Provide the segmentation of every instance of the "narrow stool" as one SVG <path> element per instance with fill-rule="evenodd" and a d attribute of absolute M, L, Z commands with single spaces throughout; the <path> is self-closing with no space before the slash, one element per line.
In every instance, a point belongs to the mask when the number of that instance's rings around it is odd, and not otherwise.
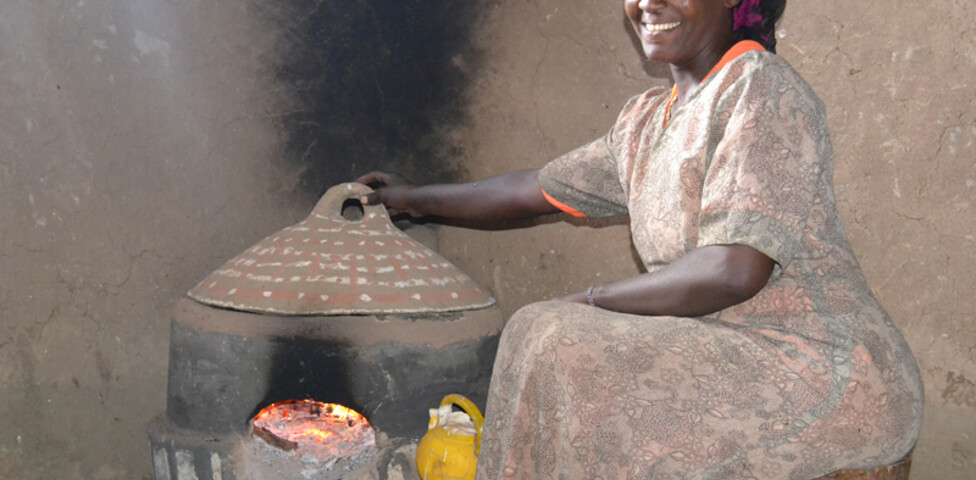
<path fill-rule="evenodd" d="M 820 477 L 814 480 L 908 480 L 912 458 L 912 454 L 910 451 L 905 457 L 895 463 L 869 470 L 842 470 Z"/>

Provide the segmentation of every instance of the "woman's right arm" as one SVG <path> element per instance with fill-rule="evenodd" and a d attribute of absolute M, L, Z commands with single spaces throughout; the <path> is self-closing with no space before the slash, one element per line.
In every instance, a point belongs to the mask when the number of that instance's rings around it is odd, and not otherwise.
<path fill-rule="evenodd" d="M 560 212 L 557 208 L 550 204 L 543 195 L 538 179 L 538 170 L 523 170 L 509 173 L 474 182 L 459 184 L 443 184 L 415 187 L 397 175 L 374 171 L 361 177 L 355 181 L 371 186 L 376 191 L 363 199 L 364 204 L 383 204 L 395 213 L 405 212 L 414 217 L 433 217 L 470 222 L 475 224 L 522 219 Z"/>

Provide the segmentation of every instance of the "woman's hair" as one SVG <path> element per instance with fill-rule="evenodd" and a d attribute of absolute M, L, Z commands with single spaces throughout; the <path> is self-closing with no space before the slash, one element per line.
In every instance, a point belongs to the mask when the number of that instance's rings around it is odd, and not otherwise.
<path fill-rule="evenodd" d="M 743 40 L 752 40 L 761 44 L 769 51 L 775 53 L 776 40 L 775 25 L 782 15 L 786 5 L 786 0 L 742 0 L 733 10 L 733 34 L 737 42 Z"/>

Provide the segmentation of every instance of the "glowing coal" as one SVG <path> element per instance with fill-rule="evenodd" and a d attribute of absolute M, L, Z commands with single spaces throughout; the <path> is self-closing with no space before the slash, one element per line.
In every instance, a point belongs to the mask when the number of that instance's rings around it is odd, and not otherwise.
<path fill-rule="evenodd" d="M 368 420 L 357 412 L 341 405 L 307 400 L 290 400 L 272 404 L 259 412 L 252 421 L 253 439 L 246 443 L 239 458 L 237 475 L 243 480 L 277 478 L 319 480 L 330 480 L 344 478 L 358 478 L 366 472 L 375 471 L 377 447 L 375 430 Z"/>
<path fill-rule="evenodd" d="M 347 456 L 358 455 L 376 445 L 374 429 L 365 417 L 353 410 L 338 404 L 328 404 L 310 400 L 291 400 L 272 404 L 259 412 L 252 422 L 255 434 L 274 446 L 287 450 L 291 450 L 301 446 L 322 450 L 335 456 Z"/>

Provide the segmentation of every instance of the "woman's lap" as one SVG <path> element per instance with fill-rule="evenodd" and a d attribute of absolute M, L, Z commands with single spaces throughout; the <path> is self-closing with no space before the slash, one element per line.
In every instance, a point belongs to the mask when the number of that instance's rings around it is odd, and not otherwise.
<path fill-rule="evenodd" d="M 874 386 L 867 386 L 855 367 L 847 377 L 824 370 L 821 378 L 811 378 L 821 365 L 810 359 L 811 370 L 796 373 L 796 362 L 784 363 L 783 353 L 765 348 L 737 329 L 696 319 L 623 315 L 572 303 L 545 302 L 527 306 L 513 316 L 503 335 L 495 365 L 482 444 L 478 478 L 799 478 L 818 475 L 860 460 L 900 454 L 885 451 L 905 448 L 899 445 L 880 445 L 869 430 L 885 396 Z M 873 403 L 874 412 L 865 412 L 864 406 Z"/>

